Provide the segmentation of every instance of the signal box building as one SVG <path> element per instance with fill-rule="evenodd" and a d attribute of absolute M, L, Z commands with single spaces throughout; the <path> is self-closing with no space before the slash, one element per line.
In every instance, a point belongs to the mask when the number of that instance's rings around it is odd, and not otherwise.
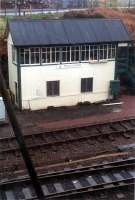
<path fill-rule="evenodd" d="M 9 86 L 14 98 L 15 104 L 21 109 L 29 109 L 33 110 L 46 108 L 50 106 L 66 106 L 75 105 L 79 102 L 83 102 L 87 101 L 92 103 L 95 102 L 103 101 L 109 98 L 111 84 L 115 79 L 117 47 L 126 47 L 130 41 L 130 37 L 126 28 L 120 19 L 71 19 L 49 20 L 24 20 L 20 19 L 16 20 L 10 20 L 7 44 L 8 42 L 8 54 L 9 76 Z"/>

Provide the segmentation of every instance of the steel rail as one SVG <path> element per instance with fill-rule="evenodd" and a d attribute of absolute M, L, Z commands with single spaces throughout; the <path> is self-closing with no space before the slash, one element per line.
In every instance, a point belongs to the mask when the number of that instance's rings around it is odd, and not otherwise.
<path fill-rule="evenodd" d="M 48 147 L 52 148 L 52 147 L 60 145 L 66 143 L 72 143 L 86 140 L 91 139 L 96 139 L 100 137 L 106 137 L 115 136 L 115 134 L 126 134 L 125 137 L 128 137 L 127 134 L 132 134 L 132 131 L 134 134 L 135 128 L 130 128 L 127 130 L 120 130 L 104 132 L 95 133 L 88 135 L 81 136 L 76 134 L 76 137 L 74 138 L 59 139 L 59 138 L 61 131 L 60 132 L 58 131 L 54 133 L 50 132 L 51 139 L 53 140 L 54 135 L 52 134 L 56 134 L 55 139 L 57 141 L 47 142 L 38 142 L 39 137 L 37 139 L 36 136 L 41 136 L 41 138 L 46 135 L 46 132 L 34 134 L 35 135 L 25 135 L 24 137 L 26 141 L 27 147 L 29 149 L 34 149 L 40 147 Z M 13 143 L 15 141 L 15 137 L 10 138 L 10 137 L 8 138 L 0 138 L 0 143 L 5 142 L 6 142 L 6 146 L 7 144 L 11 147 L 9 147 L 2 148 L 2 150 L 0 150 L 0 154 L 7 153 L 16 152 L 14 151 L 19 151 L 19 147 L 15 145 L 12 145 L 12 141 Z M 32 144 L 27 144 L 27 139 L 31 139 L 33 140 Z M 74 131 L 73 130 L 73 129 L 69 129 L 69 131 Z M 66 136 L 68 137 L 68 133 L 68 131 Z M 34 137 L 36 138 L 34 139 L 32 138 Z M 79 129 L 77 129 L 78 130 L 79 132 Z M 130 122 L 129 120 L 128 122 Z M 58 135 L 58 139 L 57 137 Z M 10 146 L 14 146 L 12 147 Z M 70 132 L 69 133 L 71 134 Z"/>
<path fill-rule="evenodd" d="M 134 178 L 131 178 L 129 179 L 113 181 L 110 183 L 99 184 L 96 186 L 82 187 L 84 188 L 78 189 L 77 189 L 66 191 L 62 193 L 58 194 L 59 193 L 53 194 L 51 194 L 46 197 L 46 199 L 50 200 L 48 199 L 54 200 L 52 199 L 57 199 L 61 198 L 62 199 L 66 197 L 69 197 L 77 195 L 81 195 L 85 193 L 85 194 L 88 193 L 97 192 L 101 191 L 108 190 L 116 188 L 123 187 L 127 186 L 134 185 Z"/>
<path fill-rule="evenodd" d="M 39 180 L 41 181 L 45 181 L 53 179 L 66 177 L 79 175 L 79 176 L 83 174 L 93 174 L 110 171 L 111 170 L 119 170 L 125 168 L 134 168 L 135 166 L 135 158 L 131 158 L 133 159 L 120 160 L 112 162 L 109 162 L 105 164 L 94 165 L 90 166 L 77 168 L 71 169 L 65 171 L 65 170 L 50 173 L 46 173 L 38 175 Z M 27 176 L 23 178 L 21 178 L 23 177 L 10 180 L 8 180 L 0 182 L 0 187 L 7 185 L 17 184 L 21 182 L 26 182 L 30 180 L 28 176 Z"/>

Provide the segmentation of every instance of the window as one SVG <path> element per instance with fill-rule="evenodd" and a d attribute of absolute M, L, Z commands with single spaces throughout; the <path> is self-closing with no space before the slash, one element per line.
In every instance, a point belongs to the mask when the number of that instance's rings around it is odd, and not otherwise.
<path fill-rule="evenodd" d="M 17 63 L 17 52 L 15 47 L 13 45 L 12 48 L 12 59 L 13 63 Z"/>
<path fill-rule="evenodd" d="M 40 48 L 21 48 L 20 51 L 20 64 L 39 64 L 40 62 Z"/>
<path fill-rule="evenodd" d="M 52 51 L 51 60 L 52 58 L 51 62 L 54 63 L 60 62 L 60 48 L 58 47 L 54 47 L 53 49 L 52 47 Z"/>
<path fill-rule="evenodd" d="M 60 55 L 61 49 L 57 47 L 56 49 L 55 47 L 55 62 L 60 62 Z"/>
<path fill-rule="evenodd" d="M 40 62 L 40 49 L 38 48 L 31 48 L 30 51 L 31 59 L 30 57 L 31 63 L 32 64 L 39 64 Z"/>
<path fill-rule="evenodd" d="M 85 61 L 85 62 L 90 60 L 95 61 L 105 60 L 110 59 L 114 59 L 116 55 L 116 45 L 114 44 L 101 44 L 97 45 L 96 44 L 92 45 L 69 46 L 55 47 L 45 47 L 41 48 L 41 58 L 40 55 L 40 48 L 36 47 L 26 48 L 21 48 L 20 51 L 20 64 L 40 64 L 40 62 L 44 64 L 47 63 L 65 63 Z M 16 49 L 13 48 L 13 60 L 14 62 L 17 58 L 16 57 Z"/>
<path fill-rule="evenodd" d="M 42 58 L 41 62 L 43 63 L 46 63 L 47 59 L 47 48 L 42 48 L 42 55 L 41 60 Z"/>
<path fill-rule="evenodd" d="M 22 48 L 20 50 L 20 63 L 23 64 L 30 64 L 30 57 L 29 59 L 30 55 L 29 57 L 30 53 L 29 48 L 24 48 L 26 49 Z"/>
<path fill-rule="evenodd" d="M 56 63 L 60 62 L 60 48 L 58 47 L 54 47 L 52 48 L 48 47 L 46 48 L 42 48 L 42 63 Z"/>
<path fill-rule="evenodd" d="M 84 45 L 86 46 L 81 46 L 81 60 L 84 61 L 88 61 L 89 59 L 89 46 L 88 46 Z"/>
<path fill-rule="evenodd" d="M 96 45 L 91 45 L 90 48 L 90 60 L 98 60 L 98 46 Z"/>
<path fill-rule="evenodd" d="M 71 59 L 72 63 L 74 61 L 80 61 L 80 50 L 79 46 L 72 46 L 71 49 Z"/>
<path fill-rule="evenodd" d="M 46 62 L 49 63 L 51 62 L 51 48 L 46 48 Z"/>
<path fill-rule="evenodd" d="M 108 59 L 114 59 L 116 56 L 116 45 L 110 44 L 108 46 Z"/>
<path fill-rule="evenodd" d="M 62 48 L 62 62 L 70 62 L 70 47 L 65 47 L 67 46 L 63 47 Z"/>
<path fill-rule="evenodd" d="M 93 78 L 82 78 L 81 81 L 81 92 L 91 92 L 93 89 Z"/>
<path fill-rule="evenodd" d="M 106 60 L 107 58 L 107 45 L 100 45 L 99 48 L 99 60 Z"/>
<path fill-rule="evenodd" d="M 47 96 L 59 96 L 59 81 L 47 81 Z"/>

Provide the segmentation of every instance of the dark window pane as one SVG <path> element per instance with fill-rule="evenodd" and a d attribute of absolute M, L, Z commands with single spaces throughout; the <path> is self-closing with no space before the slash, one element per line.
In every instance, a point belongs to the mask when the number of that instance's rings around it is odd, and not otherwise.
<path fill-rule="evenodd" d="M 51 82 L 49 80 L 47 83 L 47 96 L 51 96 L 52 95 L 52 91 Z"/>
<path fill-rule="evenodd" d="M 94 50 L 93 54 L 94 52 L 93 58 L 94 60 L 98 60 L 98 50 L 96 49 L 94 49 Z"/>
<path fill-rule="evenodd" d="M 85 92 L 86 90 L 86 80 L 87 79 L 83 78 L 81 80 L 81 92 Z"/>
<path fill-rule="evenodd" d="M 88 91 L 92 91 L 93 87 L 93 78 L 87 78 L 86 81 L 86 90 Z"/>
<path fill-rule="evenodd" d="M 76 61 L 79 61 L 79 51 L 76 51 Z"/>
<path fill-rule="evenodd" d="M 42 51 L 42 63 L 46 63 L 46 53 L 43 53 Z"/>
<path fill-rule="evenodd" d="M 20 56 L 20 64 L 25 64 L 24 61 L 24 53 L 21 53 Z"/>
<path fill-rule="evenodd" d="M 77 46 L 75 47 L 76 51 L 79 51 L 79 46 Z"/>
<path fill-rule="evenodd" d="M 29 51 L 26 51 L 25 54 L 25 64 L 30 64 L 29 55 Z"/>
<path fill-rule="evenodd" d="M 74 51 L 72 49 L 71 54 L 71 61 L 74 61 Z"/>
<path fill-rule="evenodd" d="M 110 47 L 108 50 L 108 59 L 111 59 L 112 57 L 112 52 Z"/>
<path fill-rule="evenodd" d="M 56 49 L 52 48 L 52 62 L 55 62 L 55 50 Z"/>
<path fill-rule="evenodd" d="M 89 50 L 87 50 L 86 53 L 86 60 L 89 60 Z"/>
<path fill-rule="evenodd" d="M 63 51 L 62 54 L 62 62 L 66 62 L 67 61 L 67 57 L 66 53 L 68 52 Z"/>
<path fill-rule="evenodd" d="M 81 81 L 81 92 L 89 92 L 93 90 L 93 78 L 82 78 Z"/>
<path fill-rule="evenodd" d="M 50 48 L 47 48 L 47 61 L 46 59 L 47 63 L 50 63 Z"/>
<path fill-rule="evenodd" d="M 22 53 L 24 53 L 24 49 L 21 48 L 20 51 Z"/>
<path fill-rule="evenodd" d="M 114 49 L 112 49 L 112 58 L 115 58 L 116 56 L 116 50 Z M 124 54 L 125 57 L 124 58 L 127 56 L 125 55 Z"/>
<path fill-rule="evenodd" d="M 60 52 L 56 52 L 56 62 L 60 62 Z"/>
<path fill-rule="evenodd" d="M 31 53 L 31 64 L 34 64 L 35 63 L 34 54 L 35 53 Z"/>
<path fill-rule="evenodd" d="M 70 62 L 70 48 L 67 53 L 67 62 Z"/>
<path fill-rule="evenodd" d="M 47 81 L 47 96 L 59 96 L 59 81 Z"/>
<path fill-rule="evenodd" d="M 42 52 L 46 52 L 46 48 L 42 48 Z"/>
<path fill-rule="evenodd" d="M 66 47 L 64 47 L 63 46 L 62 51 L 66 51 Z"/>
<path fill-rule="evenodd" d="M 82 53 L 81 58 L 83 62 L 85 59 L 85 51 L 82 51 Z"/>
<path fill-rule="evenodd" d="M 41 54 L 37 53 L 35 55 L 35 62 L 38 63 L 40 62 L 40 55 Z"/>

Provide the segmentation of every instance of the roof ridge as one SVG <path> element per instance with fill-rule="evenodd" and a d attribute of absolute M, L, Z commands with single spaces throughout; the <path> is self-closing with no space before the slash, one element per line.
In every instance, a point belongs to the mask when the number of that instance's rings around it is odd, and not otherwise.
<path fill-rule="evenodd" d="M 103 21 L 106 20 L 104 21 L 109 20 L 113 20 L 111 21 L 116 20 L 122 20 L 119 18 L 95 18 L 88 17 L 84 18 L 64 18 L 54 19 L 56 18 L 52 19 L 35 19 L 23 18 L 19 18 L 9 19 L 9 22 L 14 21 L 58 21 L 73 20 L 99 20 Z"/>

